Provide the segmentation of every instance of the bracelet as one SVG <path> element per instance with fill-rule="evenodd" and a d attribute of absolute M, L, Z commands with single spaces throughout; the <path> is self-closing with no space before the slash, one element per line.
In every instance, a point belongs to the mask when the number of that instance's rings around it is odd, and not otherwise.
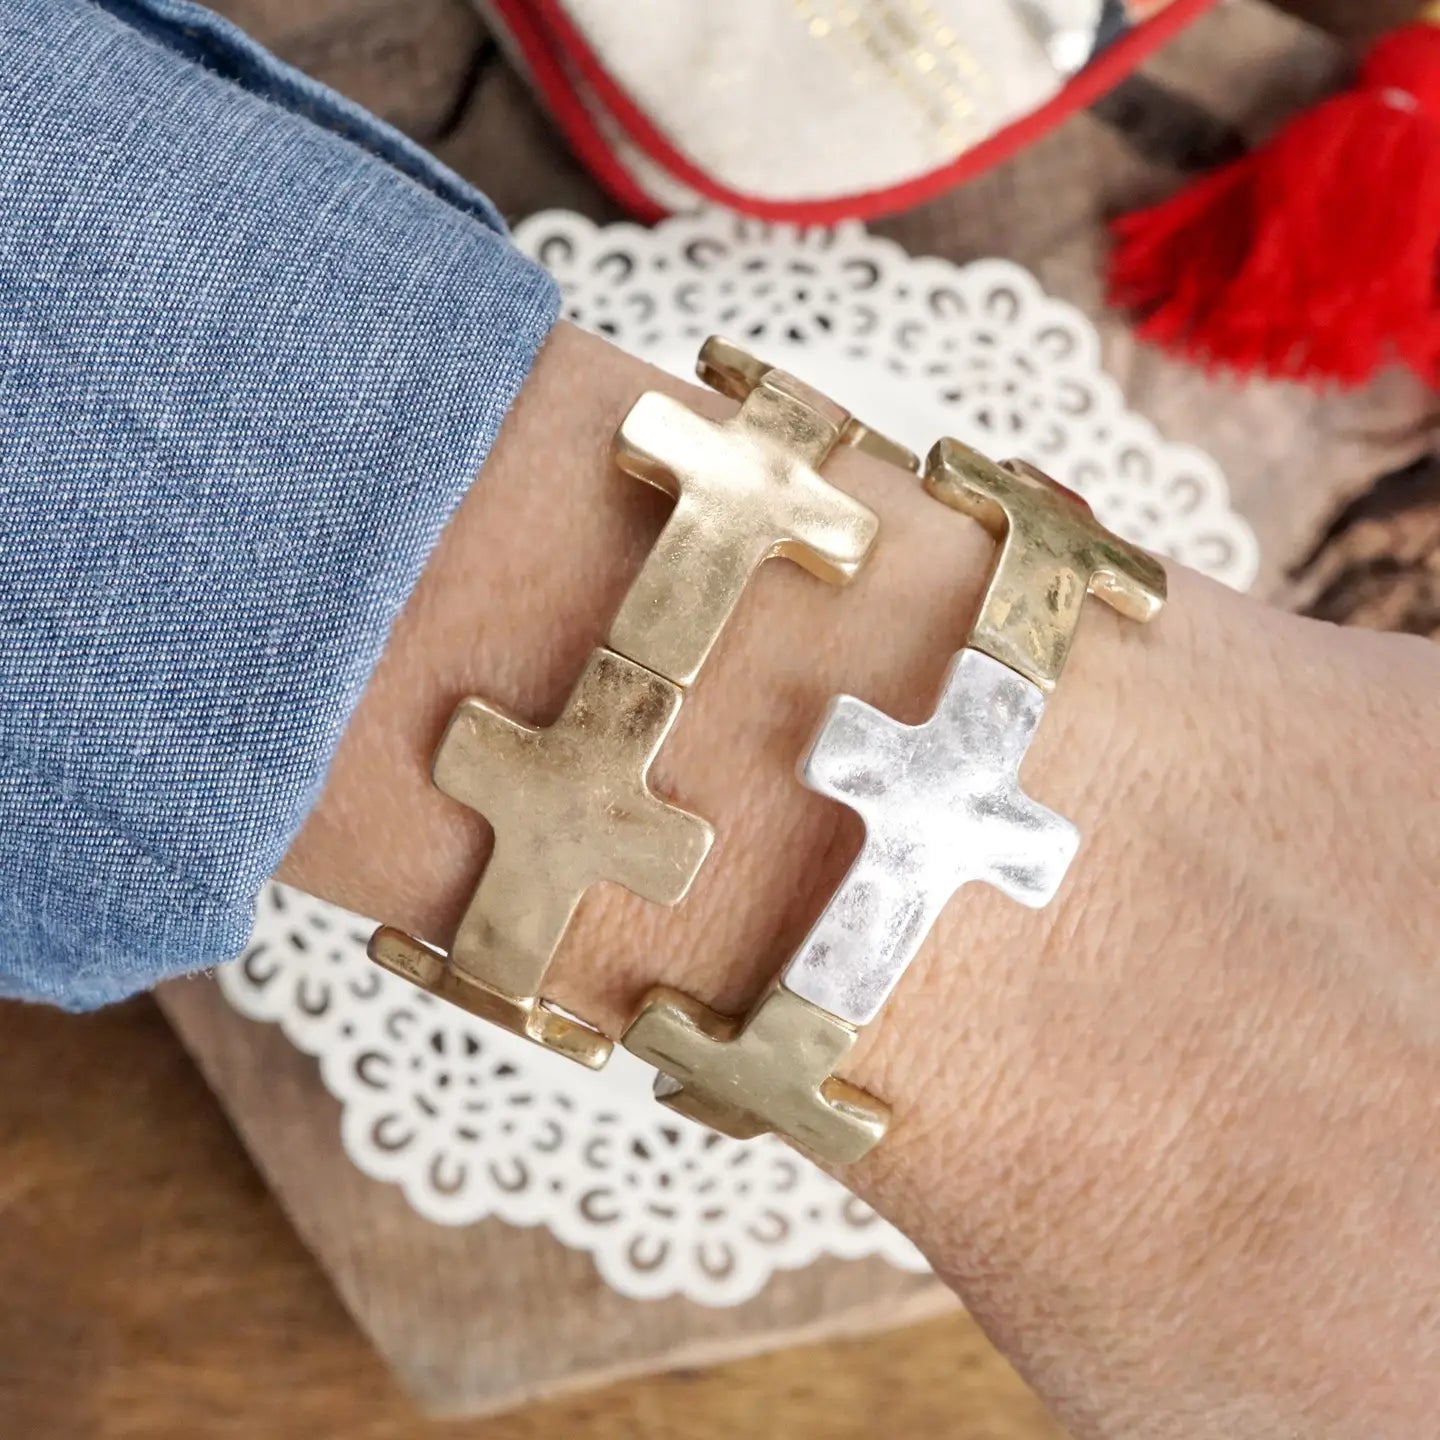
<path fill-rule="evenodd" d="M 904 725 L 850 695 L 833 700 L 800 767 L 804 784 L 858 812 L 866 834 L 859 855 L 794 956 L 745 1017 L 722 1016 L 681 991 L 660 987 L 649 992 L 622 1037 L 624 1046 L 657 1068 L 656 1098 L 678 1112 L 742 1139 L 774 1131 L 831 1164 L 853 1163 L 882 1139 L 890 1119 L 888 1105 L 836 1076 L 838 1069 L 907 969 L 946 902 L 962 884 L 980 879 L 1032 908 L 1047 904 L 1058 888 L 1079 845 L 1075 825 L 1021 792 L 1017 773 L 1069 650 L 1086 593 L 1094 594 L 1128 618 L 1148 622 L 1163 607 L 1167 577 L 1158 561 L 1099 526 L 1081 499 L 1024 462 L 995 463 L 953 439 L 934 446 L 924 473 L 928 494 L 979 521 L 1000 543 L 968 644 L 951 661 L 933 717 L 918 726 Z"/>
<path fill-rule="evenodd" d="M 655 1095 L 671 1109 L 739 1138 L 777 1132 L 831 1164 L 858 1160 L 886 1133 L 890 1108 L 836 1073 L 910 965 L 945 904 L 964 883 L 982 880 L 1032 908 L 1049 903 L 1079 846 L 1075 825 L 1022 792 L 1017 775 L 1068 653 L 1087 593 L 1137 622 L 1159 614 L 1167 588 L 1161 564 L 1099 525 L 1082 499 L 1023 461 L 995 463 L 952 438 L 932 448 L 923 477 L 929 495 L 979 522 L 997 541 L 994 563 L 965 647 L 951 659 L 932 718 L 911 727 L 847 694 L 833 699 L 799 767 L 803 784 L 859 813 L 866 835 L 855 861 L 796 952 L 746 1016 L 725 1016 L 674 988 L 652 988 L 625 1029 L 621 1043 L 658 1070 Z M 432 765 L 436 786 L 491 821 L 495 847 L 448 954 L 388 926 L 370 939 L 371 959 L 427 990 L 588 1067 L 603 1066 L 614 1045 L 601 1031 L 544 999 L 544 977 L 586 888 L 610 880 L 659 905 L 682 901 L 714 842 L 710 824 L 650 790 L 647 774 L 694 680 L 760 564 L 780 555 L 834 584 L 848 583 L 867 559 L 879 526 L 874 512 L 824 481 L 819 470 L 837 445 L 853 445 L 911 472 L 918 459 L 801 382 L 713 336 L 702 348 L 697 371 L 712 388 L 743 402 L 733 418 L 715 423 L 659 393 L 642 395 L 620 425 L 614 448 L 619 468 L 675 497 L 674 510 L 555 723 L 537 729 L 477 697 L 460 702 Z"/>
<path fill-rule="evenodd" d="M 784 556 L 829 583 L 844 584 L 858 574 L 879 529 L 873 511 L 823 480 L 818 471 L 837 445 L 854 446 L 914 472 L 918 458 L 783 371 L 765 365 L 723 339 L 713 338 L 702 347 L 697 373 L 714 388 L 742 402 L 737 415 L 717 424 L 658 392 L 641 396 L 620 425 L 614 449 L 619 468 L 675 497 L 675 508 L 612 621 L 604 645 L 591 653 L 557 721 L 538 729 L 479 697 L 462 700 L 451 719 L 433 761 L 433 782 L 447 795 L 486 816 L 494 830 L 494 849 L 447 954 L 393 927 L 381 926 L 368 943 L 370 959 L 422 988 L 590 1068 L 604 1066 L 614 1046 L 599 1029 L 545 1001 L 544 978 L 584 891 L 600 881 L 614 881 L 654 904 L 680 903 L 710 851 L 715 832 L 706 821 L 651 791 L 649 768 L 673 726 L 685 695 L 761 563 Z"/>

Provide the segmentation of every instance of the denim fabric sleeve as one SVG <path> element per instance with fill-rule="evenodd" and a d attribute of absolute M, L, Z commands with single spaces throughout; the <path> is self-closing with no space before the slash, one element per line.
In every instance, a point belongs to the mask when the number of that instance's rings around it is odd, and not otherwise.
<path fill-rule="evenodd" d="M 234 954 L 247 938 L 254 897 L 302 821 L 398 610 L 480 464 L 557 311 L 550 279 L 511 248 L 491 204 L 387 127 L 269 57 L 225 22 L 182 0 L 6 0 L 0 7 L 0 993 L 89 1008 Z"/>

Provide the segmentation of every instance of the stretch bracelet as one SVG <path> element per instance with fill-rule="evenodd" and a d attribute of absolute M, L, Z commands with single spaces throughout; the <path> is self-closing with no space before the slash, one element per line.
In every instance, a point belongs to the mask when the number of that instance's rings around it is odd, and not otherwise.
<path fill-rule="evenodd" d="M 923 481 L 930 496 L 979 522 L 997 541 L 993 566 L 965 647 L 951 659 L 932 718 L 904 725 L 851 695 L 833 699 L 799 768 L 804 784 L 860 814 L 866 835 L 857 858 L 800 946 L 746 1016 L 725 1016 L 674 988 L 651 989 L 623 1034 L 622 1044 L 657 1068 L 656 1097 L 676 1111 L 741 1139 L 773 1131 L 832 1164 L 857 1160 L 885 1134 L 889 1107 L 838 1076 L 863 1027 L 876 1017 L 956 889 L 977 879 L 1034 908 L 1053 898 L 1079 845 L 1076 827 L 1020 790 L 1018 772 L 1066 659 L 1088 593 L 1135 621 L 1149 621 L 1163 606 L 1167 580 L 1158 561 L 1099 526 L 1082 500 L 1024 462 L 997 463 L 948 438 L 931 449 Z M 743 402 L 732 419 L 714 423 L 659 393 L 642 396 L 620 425 L 614 450 L 620 469 L 673 495 L 675 508 L 555 723 L 540 730 L 475 697 L 462 702 L 450 722 L 432 767 L 436 786 L 491 820 L 495 847 L 448 954 L 388 926 L 371 937 L 375 962 L 491 1021 L 594 1069 L 609 1059 L 612 1041 L 543 998 L 544 978 L 585 889 L 610 880 L 657 904 L 678 904 L 706 859 L 714 837 L 710 824 L 651 791 L 647 774 L 693 682 L 758 566 L 781 555 L 831 583 L 847 583 L 866 560 L 879 527 L 873 512 L 823 480 L 819 470 L 837 445 L 854 445 L 912 472 L 917 458 L 805 385 L 715 337 L 703 346 L 697 372 L 712 387 Z"/>
<path fill-rule="evenodd" d="M 927 461 L 924 486 L 935 499 L 978 520 L 999 541 L 991 574 L 966 646 L 950 661 L 934 716 L 918 726 L 905 725 L 848 694 L 833 700 L 800 766 L 805 785 L 857 811 L 866 833 L 856 860 L 793 957 L 745 1017 L 724 1016 L 673 988 L 652 989 L 622 1037 L 624 1045 L 660 1071 L 655 1094 L 670 1108 L 740 1139 L 774 1131 L 831 1164 L 852 1163 L 879 1142 L 890 1120 L 887 1104 L 837 1077 L 837 1071 L 903 975 L 947 901 L 962 884 L 979 879 L 1032 908 L 1052 899 L 1079 845 L 1076 826 L 1020 791 L 1018 771 L 1065 662 L 1087 592 L 1134 620 L 1149 621 L 1163 606 L 1167 579 L 1158 561 L 1099 526 L 1084 502 L 1026 463 L 996 464 L 955 440 L 938 441 Z"/>
<path fill-rule="evenodd" d="M 434 759 L 432 774 L 438 789 L 489 819 L 495 846 L 447 955 L 394 927 L 383 926 L 370 938 L 369 955 L 378 965 L 498 1025 L 593 1069 L 607 1062 L 613 1043 L 600 1030 L 545 1000 L 545 976 L 585 889 L 611 881 L 656 904 L 681 902 L 710 852 L 715 832 L 706 821 L 651 791 L 647 776 L 692 684 L 758 566 L 771 557 L 786 557 L 830 584 L 852 580 L 869 554 L 879 527 L 873 511 L 822 479 L 819 470 L 837 445 L 854 446 L 913 471 L 918 459 L 809 387 L 716 337 L 702 347 L 697 373 L 712 387 L 743 403 L 731 419 L 714 423 L 661 393 L 646 393 L 629 411 L 616 436 L 615 455 L 619 468 L 675 497 L 672 513 L 553 725 L 537 729 L 482 698 L 464 699 L 453 714 Z"/>

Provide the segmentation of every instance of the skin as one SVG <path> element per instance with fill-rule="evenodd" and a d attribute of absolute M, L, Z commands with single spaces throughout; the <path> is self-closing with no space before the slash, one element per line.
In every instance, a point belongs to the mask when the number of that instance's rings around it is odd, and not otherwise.
<path fill-rule="evenodd" d="M 1078 1437 L 1404 1437 L 1428 1432 L 1440 1399 L 1440 649 L 1415 639 L 1339 630 L 1272 611 L 1172 565 L 1170 606 L 1147 628 L 1091 604 L 1022 776 L 1027 791 L 1080 825 L 1083 846 L 1055 903 L 1034 913 L 979 885 L 959 892 L 845 1075 L 894 1105 L 892 1133 L 845 1180 L 918 1242 L 994 1338 Z M 612 431 L 642 390 L 662 388 L 720 416 L 734 408 L 562 325 L 550 339 L 492 454 L 405 609 L 281 878 L 444 944 L 470 895 L 490 842 L 485 823 L 429 786 L 428 761 L 455 701 L 477 693 L 541 724 L 552 718 L 661 526 L 669 502 L 608 463 Z M 993 548 L 976 524 L 939 506 L 901 473 L 846 451 L 825 474 L 882 514 L 882 540 L 858 581 L 838 591 L 780 561 L 764 567 L 693 691 L 651 777 L 656 789 L 713 821 L 721 838 L 686 903 L 664 910 L 608 885 L 589 892 L 552 970 L 552 995 L 616 1035 L 647 986 L 666 982 L 738 1013 L 779 968 L 842 875 L 861 837 L 854 815 L 800 787 L 793 769 L 829 696 L 851 692 L 908 722 L 930 713 L 948 656 L 962 646 Z"/>

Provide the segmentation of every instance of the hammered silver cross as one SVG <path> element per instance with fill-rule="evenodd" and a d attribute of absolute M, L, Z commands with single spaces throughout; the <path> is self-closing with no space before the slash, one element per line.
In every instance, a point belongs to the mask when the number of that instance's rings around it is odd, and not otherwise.
<path fill-rule="evenodd" d="M 1018 771 L 1044 709 L 1041 689 L 982 651 L 966 648 L 952 660 L 935 714 L 920 726 L 905 725 L 849 695 L 834 699 L 800 771 L 805 785 L 858 811 L 865 825 L 865 840 L 853 866 L 782 975 L 784 988 L 852 1025 L 863 1025 L 876 1016 L 954 891 L 969 881 L 985 881 L 1027 906 L 1040 907 L 1054 896 L 1079 845 L 1077 827 L 1019 790 Z"/>

